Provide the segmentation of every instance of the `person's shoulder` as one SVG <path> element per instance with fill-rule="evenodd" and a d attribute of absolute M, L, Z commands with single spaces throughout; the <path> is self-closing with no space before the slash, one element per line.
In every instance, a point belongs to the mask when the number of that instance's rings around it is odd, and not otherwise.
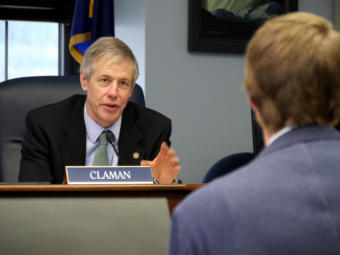
<path fill-rule="evenodd" d="M 257 162 L 256 164 L 254 159 L 251 163 L 238 169 L 231 173 L 218 178 L 195 191 L 188 195 L 181 204 L 177 206 L 178 214 L 187 214 L 188 211 L 194 211 L 196 215 L 201 215 L 205 217 L 209 215 L 215 218 L 214 214 L 217 211 L 222 211 L 228 207 L 230 202 L 232 204 L 239 199 L 246 199 L 246 193 L 243 187 L 247 187 L 251 181 L 254 173 L 253 169 L 256 168 Z M 211 210 L 212 207 L 215 210 Z M 245 196 L 244 198 L 241 196 Z"/>
<path fill-rule="evenodd" d="M 188 217 L 193 215 L 187 212 L 195 212 L 195 217 L 208 217 L 214 215 L 216 212 L 210 210 L 215 210 L 222 205 L 223 195 L 223 185 L 221 180 L 212 183 L 208 184 L 194 191 L 190 194 L 177 206 L 175 211 L 177 215 L 181 215 L 184 217 L 188 216 Z"/>
<path fill-rule="evenodd" d="M 30 111 L 27 115 L 32 117 L 37 116 L 49 118 L 54 118 L 58 116 L 59 115 L 63 116 L 68 115 L 71 111 L 77 107 L 80 107 L 85 104 L 86 96 L 82 95 L 74 95 L 60 101 L 45 105 L 39 107 Z"/>
<path fill-rule="evenodd" d="M 123 115 L 129 116 L 131 118 L 136 121 L 137 120 L 143 120 L 144 122 L 153 123 L 164 123 L 165 125 L 169 125 L 171 124 L 171 120 L 163 114 L 152 109 L 138 105 L 137 104 L 132 102 L 128 102 L 124 112 Z"/>

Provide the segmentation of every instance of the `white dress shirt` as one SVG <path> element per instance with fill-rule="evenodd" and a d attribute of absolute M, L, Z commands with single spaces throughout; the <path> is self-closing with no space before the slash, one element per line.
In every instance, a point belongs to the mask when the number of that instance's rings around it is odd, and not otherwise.
<path fill-rule="evenodd" d="M 289 126 L 285 127 L 281 129 L 269 138 L 269 140 L 267 146 L 269 146 L 271 144 L 281 136 L 290 131 L 295 127 L 292 126 Z"/>

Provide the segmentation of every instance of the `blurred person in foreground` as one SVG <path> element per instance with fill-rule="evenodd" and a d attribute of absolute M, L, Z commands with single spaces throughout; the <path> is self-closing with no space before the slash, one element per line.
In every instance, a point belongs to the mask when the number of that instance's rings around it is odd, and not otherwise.
<path fill-rule="evenodd" d="M 188 254 L 236 254 L 240 255 L 251 254 L 286 254 L 331 255 L 340 254 L 340 133 L 332 127 L 340 120 L 340 35 L 327 20 L 313 14 L 301 13 L 291 13 L 274 18 L 266 22 L 254 35 L 247 47 L 244 85 L 247 92 L 250 104 L 262 129 L 266 147 L 253 161 L 231 174 L 218 179 L 190 195 L 175 210 L 173 218 L 169 253 L 175 255 Z"/>
<path fill-rule="evenodd" d="M 28 113 L 26 119 L 26 131 L 22 149 L 22 157 L 20 167 L 19 182 L 39 182 L 62 183 L 64 178 L 65 166 L 72 166 L 93 165 L 95 160 L 95 153 L 100 143 L 100 136 L 110 132 L 115 136 L 115 144 L 119 157 L 115 154 L 112 145 L 107 143 L 107 155 L 108 165 L 136 165 L 151 166 L 153 177 L 156 183 L 165 184 L 172 184 L 180 171 L 179 160 L 174 150 L 170 148 L 171 120 L 158 112 L 127 101 L 131 95 L 139 73 L 136 59 L 130 48 L 119 39 L 111 37 L 102 37 L 90 46 L 83 58 L 80 69 L 80 81 L 82 89 L 86 91 L 86 95 L 74 95 L 60 102 L 41 107 Z"/>

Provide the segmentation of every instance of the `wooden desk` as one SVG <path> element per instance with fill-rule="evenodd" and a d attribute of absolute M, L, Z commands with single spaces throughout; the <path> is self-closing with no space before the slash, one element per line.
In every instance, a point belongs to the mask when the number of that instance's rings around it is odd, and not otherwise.
<path fill-rule="evenodd" d="M 84 255 L 101 254 L 167 254 L 171 222 L 171 217 L 174 207 L 188 194 L 203 185 L 87 185 L 33 185 L 20 184 L 16 185 L 0 185 L 0 254 L 35 254 L 80 254 Z"/>
<path fill-rule="evenodd" d="M 0 197 L 46 197 L 50 196 L 57 197 L 63 197 L 67 196 L 78 197 L 86 197 L 90 196 L 93 197 L 99 197 L 103 196 L 108 197 L 110 196 L 115 197 L 165 197 L 168 202 L 169 212 L 171 216 L 174 208 L 184 197 L 194 190 L 203 186 L 205 184 L 189 184 L 167 185 L 142 184 L 134 185 L 112 185 L 108 184 L 102 185 L 91 185 L 53 184 L 32 185 L 30 184 L 14 184 L 12 185 L 0 185 Z"/>

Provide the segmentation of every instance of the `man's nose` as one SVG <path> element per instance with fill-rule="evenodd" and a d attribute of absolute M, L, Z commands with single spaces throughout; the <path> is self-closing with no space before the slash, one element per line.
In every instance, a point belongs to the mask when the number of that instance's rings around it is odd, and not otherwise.
<path fill-rule="evenodd" d="M 118 83 L 116 81 L 112 81 L 109 87 L 108 88 L 108 92 L 107 92 L 109 96 L 111 96 L 116 97 L 118 94 Z"/>

